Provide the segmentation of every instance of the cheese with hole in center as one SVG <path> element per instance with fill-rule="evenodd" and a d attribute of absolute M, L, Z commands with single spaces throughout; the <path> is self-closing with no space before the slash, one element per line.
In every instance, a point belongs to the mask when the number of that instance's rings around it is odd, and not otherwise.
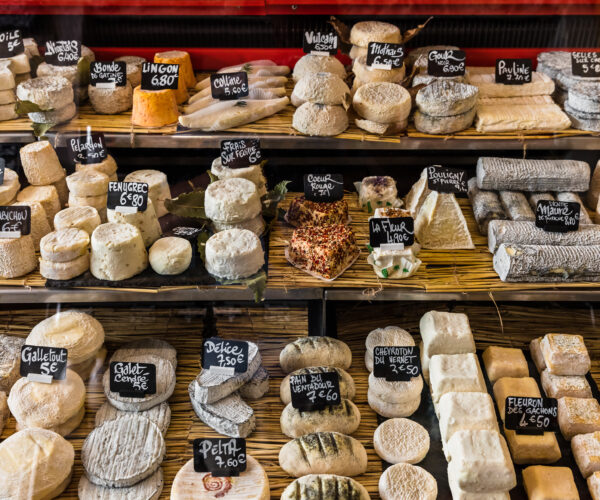
<path fill-rule="evenodd" d="M 37 265 L 37 258 L 35 254 L 34 242 L 31 235 L 25 235 L 18 238 L 6 238 L 0 239 L 0 277 L 7 278 L 13 278 L 23 276 L 36 269 Z"/>
<path fill-rule="evenodd" d="M 48 141 L 38 141 L 22 147 L 19 152 L 22 166 L 26 177 L 30 184 L 35 185 L 46 185 L 51 184 L 63 178 L 65 174 L 55 150 Z"/>
<path fill-rule="evenodd" d="M 125 223 L 106 223 L 97 227 L 92 234 L 91 241 L 91 253 L 90 268 L 92 275 L 98 279 L 117 281 L 130 278 L 144 271 L 148 265 L 148 257 L 141 233 L 135 226 Z"/>
<path fill-rule="evenodd" d="M 164 205 L 164 201 L 171 198 L 171 193 L 166 174 L 158 170 L 146 169 L 144 170 L 139 170 L 129 173 L 124 180 L 126 182 L 131 182 L 148 183 L 148 198 L 151 199 L 154 205 L 157 216 L 160 217 L 168 213 Z"/>
<path fill-rule="evenodd" d="M 27 498 L 29 500 L 41 500 L 54 498 L 60 495 L 67 486 L 70 481 L 75 455 L 73 446 L 61 436 L 51 431 L 37 428 L 32 428 L 15 433 L 0 443 L 0 481 L 3 497 L 9 499 Z"/>
<path fill-rule="evenodd" d="M 153 128 L 166 126 L 177 122 L 179 115 L 175 93 L 174 91 L 169 89 L 159 90 L 142 90 L 140 85 L 133 90 L 132 123 L 134 126 Z"/>
<path fill-rule="evenodd" d="M 54 218 L 54 226 L 56 230 L 68 228 L 76 228 L 81 229 L 91 235 L 95 228 L 99 226 L 101 223 L 100 217 L 96 208 L 89 206 L 83 206 L 81 207 L 72 207 L 66 208 L 57 213 Z"/>
<path fill-rule="evenodd" d="M 122 213 L 112 209 L 107 209 L 107 221 L 113 223 L 128 223 L 138 228 L 142 236 L 145 247 L 149 247 L 161 237 L 162 231 L 151 199 L 147 199 L 147 209 L 144 211 L 139 211 L 132 213 Z"/>

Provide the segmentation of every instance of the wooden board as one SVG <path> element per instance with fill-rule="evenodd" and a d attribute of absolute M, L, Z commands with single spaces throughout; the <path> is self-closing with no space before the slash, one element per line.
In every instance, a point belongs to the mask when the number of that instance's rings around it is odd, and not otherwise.
<path fill-rule="evenodd" d="M 352 221 L 351 226 L 355 234 L 361 254 L 357 260 L 343 275 L 332 282 L 327 282 L 313 277 L 289 264 L 284 255 L 285 248 L 294 228 L 282 221 L 278 221 L 275 225 L 270 240 L 268 287 L 290 289 L 306 287 L 345 288 L 363 289 L 366 300 L 385 288 L 401 288 L 431 292 L 512 291 L 532 289 L 565 288 L 587 288 L 598 287 L 597 283 L 578 282 L 574 283 L 504 283 L 499 279 L 492 266 L 492 255 L 487 248 L 487 237 L 480 235 L 468 199 L 458 199 L 476 248 L 464 250 L 421 250 L 418 256 L 423 263 L 415 275 L 406 279 L 379 279 L 367 261 L 368 252 L 366 245 L 369 239 L 368 214 L 359 209 L 357 193 L 346 193 L 345 198 L 348 203 Z M 290 193 L 280 207 L 287 209 L 291 200 L 301 193 Z"/>
<path fill-rule="evenodd" d="M 168 499 L 175 474 L 192 456 L 192 440 L 199 437 L 214 437 L 218 435 L 195 417 L 186 389 L 199 370 L 204 310 L 199 308 L 144 308 L 135 306 L 117 309 L 105 308 L 82 309 L 94 315 L 104 325 L 109 355 L 121 345 L 130 340 L 153 337 L 169 341 L 178 351 L 177 382 L 175 392 L 169 401 L 172 412 L 171 424 L 166 437 L 167 455 L 162 465 L 165 477 L 165 485 L 161 499 Z M 286 343 L 308 332 L 307 310 L 295 307 L 245 308 L 222 307 L 215 310 L 217 332 L 223 337 L 258 341 L 264 364 L 271 376 L 269 393 L 260 400 L 251 404 L 256 412 L 257 428 L 247 441 L 249 453 L 259 460 L 269 475 L 272 499 L 278 499 L 284 487 L 292 480 L 278 465 L 279 448 L 289 440 L 281 432 L 278 419 L 284 406 L 279 399 L 279 386 L 284 375 L 279 366 L 279 352 Z M 531 339 L 550 331 L 582 334 L 592 358 L 592 373 L 597 383 L 600 379 L 600 343 L 594 321 L 594 311 L 587 307 L 558 308 L 555 304 L 539 306 L 506 305 L 462 304 L 452 305 L 452 311 L 468 313 L 478 348 L 494 345 L 525 347 Z M 418 336 L 418 319 L 429 309 L 449 310 L 445 303 L 371 304 L 364 303 L 343 304 L 338 307 L 338 337 L 349 344 L 353 353 L 353 364 L 349 371 L 355 381 L 357 390 L 356 403 L 361 413 L 361 425 L 354 435 L 367 449 L 369 461 L 367 473 L 356 477 L 369 491 L 373 499 L 378 499 L 377 484 L 383 466 L 373 450 L 372 437 L 377 424 L 376 416 L 366 402 L 368 374 L 364 365 L 364 340 L 369 331 L 375 328 L 395 324 Z M 77 485 L 82 472 L 80 453 L 82 443 L 94 426 L 94 413 L 105 400 L 99 375 L 87 383 L 86 414 L 82 425 L 68 438 L 76 450 L 76 462 L 73 480 L 60 498 L 70 500 L 77 499 Z M 34 325 L 56 311 L 51 309 L 0 310 L 0 334 L 26 336 Z M 11 418 L 1 437 L 6 438 L 14 432 L 15 421 Z"/>

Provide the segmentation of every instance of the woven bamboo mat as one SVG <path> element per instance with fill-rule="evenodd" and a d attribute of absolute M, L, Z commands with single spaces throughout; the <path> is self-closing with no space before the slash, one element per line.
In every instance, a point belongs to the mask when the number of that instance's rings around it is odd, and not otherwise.
<path fill-rule="evenodd" d="M 194 308 L 97 308 L 87 310 L 104 325 L 109 355 L 124 342 L 138 338 L 156 337 L 170 342 L 178 351 L 177 385 L 169 402 L 173 413 L 166 438 L 167 456 L 162 465 L 166 483 L 161 498 L 168 500 L 173 479 L 182 465 L 192 457 L 192 440 L 199 437 L 217 437 L 216 433 L 197 419 L 188 398 L 187 387 L 199 371 L 204 309 Z M 288 342 L 307 334 L 307 311 L 301 308 L 216 308 L 217 330 L 222 337 L 258 341 L 264 364 L 271 376 L 269 393 L 259 401 L 251 403 L 256 413 L 257 428 L 247 441 L 248 452 L 258 459 L 267 472 L 270 482 L 272 498 L 279 498 L 284 487 L 292 480 L 278 465 L 279 448 L 289 440 L 280 431 L 279 419 L 283 406 L 279 398 L 279 386 L 284 375 L 279 367 L 278 358 L 280 350 Z M 585 307 L 576 307 L 563 310 L 551 305 L 537 306 L 501 305 L 461 304 L 451 310 L 468 313 L 478 348 L 494 345 L 524 347 L 530 339 L 550 331 L 583 334 L 592 358 L 592 373 L 596 381 L 600 382 L 600 344 L 593 320 L 593 311 Z M 394 323 L 418 335 L 418 321 L 423 313 L 431 309 L 448 310 L 448 304 L 436 303 L 385 304 L 343 304 L 338 311 L 338 336 L 349 344 L 353 353 L 353 365 L 349 371 L 355 381 L 357 390 L 356 403 L 361 413 L 361 424 L 354 436 L 362 442 L 368 451 L 369 463 L 367 473 L 356 478 L 371 492 L 372 498 L 377 499 L 377 482 L 382 469 L 380 461 L 373 451 L 372 436 L 377 425 L 376 416 L 366 402 L 367 372 L 364 366 L 364 339 L 370 330 Z M 69 438 L 76 450 L 76 460 L 73 480 L 61 498 L 71 500 L 77 498 L 77 485 L 82 472 L 80 452 L 83 441 L 93 428 L 95 411 L 105 401 L 100 373 L 87 383 L 86 414 L 83 423 Z M 0 311 L 0 334 L 26 336 L 34 325 L 56 311 L 52 308 Z M 15 432 L 12 417 L 2 435 L 3 439 Z"/>
<path fill-rule="evenodd" d="M 476 131 L 473 127 L 455 134 L 445 135 L 432 135 L 419 132 L 411 124 L 406 132 L 400 135 L 380 136 L 368 133 L 354 125 L 354 114 L 351 110 L 349 115 L 350 126 L 346 131 L 336 137 L 340 139 L 388 143 L 400 143 L 407 138 L 432 138 L 442 140 L 446 140 L 451 138 L 473 140 L 482 139 L 511 140 L 542 139 L 552 139 L 577 136 L 592 135 L 592 132 L 570 129 L 559 131 L 545 131 L 535 130 L 506 133 L 484 134 Z M 134 134 L 175 134 L 177 130 L 177 124 L 156 128 L 145 128 L 131 125 L 131 111 L 115 115 L 100 115 L 95 113 L 91 105 L 87 103 L 80 107 L 78 115 L 68 123 L 56 127 L 51 130 L 60 133 L 68 133 L 85 131 L 87 126 L 91 126 L 96 132 L 128 134 L 132 136 L 132 145 Z M 282 111 L 274 115 L 244 126 L 229 129 L 228 132 L 251 134 L 303 135 L 292 128 L 292 118 L 296 108 L 290 104 Z M 0 132 L 31 132 L 31 121 L 27 118 L 0 122 Z M 293 82 L 289 78 L 287 87 L 289 97 L 293 89 Z M 198 81 L 202 80 L 208 74 L 199 74 Z"/>
<path fill-rule="evenodd" d="M 476 248 L 468 250 L 421 250 L 418 257 L 423 263 L 415 275 L 407 279 L 387 280 L 378 278 L 372 268 L 367 262 L 368 251 L 366 245 L 369 239 L 368 214 L 359 209 L 357 193 L 346 193 L 345 198 L 348 203 L 352 220 L 351 225 L 355 233 L 361 254 L 355 263 L 338 278 L 332 282 L 326 282 L 313 277 L 289 264 L 284 255 L 285 247 L 293 232 L 293 228 L 281 220 L 276 223 L 270 238 L 269 269 L 269 287 L 289 289 L 308 287 L 355 288 L 363 289 L 366 299 L 384 288 L 401 288 L 431 292 L 508 291 L 515 291 L 528 289 L 597 287 L 597 284 L 584 282 L 557 284 L 531 283 L 503 283 L 492 268 L 492 256 L 487 248 L 487 237 L 481 236 L 477 227 L 470 204 L 467 199 L 459 199 L 459 203 L 465 217 Z M 290 201 L 300 193 L 289 193 L 281 208 L 286 209 Z"/>

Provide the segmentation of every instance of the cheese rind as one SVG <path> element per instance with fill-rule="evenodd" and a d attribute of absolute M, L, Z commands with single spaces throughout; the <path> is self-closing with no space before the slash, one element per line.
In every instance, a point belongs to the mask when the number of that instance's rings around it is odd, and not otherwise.
<path fill-rule="evenodd" d="M 492 67 L 468 67 L 469 73 L 468 80 L 470 84 L 479 87 L 480 97 L 502 97 L 525 96 L 550 95 L 554 92 L 555 85 L 551 78 L 542 73 L 532 72 L 531 82 L 517 85 L 510 85 L 495 82 L 495 69 Z"/>
<path fill-rule="evenodd" d="M 56 230 L 71 228 L 77 228 L 87 232 L 90 236 L 94 229 L 100 225 L 101 221 L 97 209 L 89 206 L 83 207 L 72 207 L 66 208 L 57 213 L 54 218 L 54 226 Z"/>
<path fill-rule="evenodd" d="M 4 173 L 4 181 L 2 185 L 0 185 L 0 205 L 9 205 L 15 198 L 20 188 L 20 184 L 18 176 L 15 171 L 9 168 L 5 168 Z"/>
<path fill-rule="evenodd" d="M 46 185 L 54 183 L 64 177 L 64 172 L 57 155 L 54 149 L 48 141 L 38 141 L 22 147 L 19 152 L 22 166 L 26 177 L 30 184 L 35 185 Z"/>
<path fill-rule="evenodd" d="M 87 253 L 76 258 L 66 262 L 58 262 L 40 259 L 40 273 L 44 278 L 56 280 L 69 280 L 82 274 L 89 269 L 89 254 Z"/>
<path fill-rule="evenodd" d="M 458 354 L 475 353 L 475 344 L 467 315 L 463 313 L 452 313 L 436 310 L 425 313 L 422 317 L 419 324 L 420 332 L 423 342 L 425 354 L 430 358 L 436 354 Z"/>
<path fill-rule="evenodd" d="M 558 131 L 567 129 L 572 125 L 568 115 L 563 112 L 559 106 L 553 103 L 543 104 L 531 104 L 513 105 L 507 104 L 478 104 L 477 109 L 477 116 L 475 124 L 476 131 L 484 133 L 507 132 L 538 130 L 543 131 Z"/>
<path fill-rule="evenodd" d="M 354 95 L 353 100 L 353 106 L 356 112 L 363 118 L 379 123 L 393 123 L 402 121 L 408 118 L 411 107 L 411 101 L 410 94 L 402 86 L 387 82 L 372 82 L 361 86 Z"/>
<path fill-rule="evenodd" d="M 220 278 L 235 279 L 248 277 L 258 272 L 264 264 L 264 252 L 259 238 L 252 231 L 239 229 L 231 229 L 217 233 L 210 237 L 206 244 L 206 260 L 205 265 L 208 272 Z"/>
<path fill-rule="evenodd" d="M 34 241 L 31 235 L 25 235 L 18 238 L 12 238 L 0 239 L 0 277 L 7 278 L 14 278 L 22 276 L 36 269 L 37 265 L 37 259 L 35 253 Z"/>
<path fill-rule="evenodd" d="M 77 113 L 77 107 L 73 101 L 65 106 L 51 111 L 32 112 L 28 113 L 28 117 L 33 123 L 52 124 L 54 125 L 64 123 L 72 119 Z"/>
<path fill-rule="evenodd" d="M 5 335 L 0 335 L 0 390 L 8 394 L 13 385 L 20 377 L 20 366 L 21 348 L 26 340 L 21 337 Z"/>
<path fill-rule="evenodd" d="M 95 278 L 116 281 L 132 277 L 146 269 L 148 262 L 148 258 L 141 232 L 134 226 L 129 224 L 106 223 L 97 227 L 92 234 L 91 241 L 91 254 L 90 269 Z"/>
<path fill-rule="evenodd" d="M 52 230 L 45 212 L 41 204 L 37 202 L 28 201 L 30 202 L 16 202 L 11 204 L 14 206 L 29 206 L 31 209 L 31 232 L 30 234 L 33 240 L 36 251 L 40 249 L 40 242 L 43 237 L 52 231 Z"/>
<path fill-rule="evenodd" d="M 252 219 L 261 213 L 262 207 L 255 184 L 253 182 L 243 178 L 226 178 L 226 179 L 213 182 L 207 188 L 205 194 L 205 208 L 206 216 L 212 220 L 231 223 L 240 222 Z"/>
<path fill-rule="evenodd" d="M 136 412 L 137 415 L 147 418 L 157 425 L 164 437 L 166 435 L 171 419 L 171 411 L 168 402 L 164 402 L 148 410 Z M 109 402 L 105 402 L 98 410 L 95 415 L 95 426 L 98 427 L 107 421 L 116 420 L 129 417 L 133 413 L 126 411 L 120 410 L 111 405 Z"/>
<path fill-rule="evenodd" d="M 88 91 L 89 99 L 96 113 L 101 114 L 118 114 L 127 111 L 132 107 L 133 89 L 129 79 L 124 86 L 116 86 L 113 88 L 103 88 L 92 85 L 88 85 Z"/>
<path fill-rule="evenodd" d="M 84 171 L 95 170 L 105 174 L 109 177 L 117 173 L 117 165 L 113 157 L 109 153 L 106 158 L 99 163 L 87 164 L 76 163 L 75 168 L 77 172 Z"/>
<path fill-rule="evenodd" d="M 116 488 L 103 487 L 95 484 L 89 480 L 85 474 L 82 475 L 78 484 L 78 495 L 80 499 L 109 500 L 131 500 L 135 499 L 144 500 L 158 500 L 163 489 L 164 480 L 163 475 L 162 468 L 158 468 L 156 472 L 142 481 L 130 487 Z"/>
<path fill-rule="evenodd" d="M 52 227 L 54 217 L 61 209 L 60 202 L 56 188 L 51 185 L 35 186 L 31 185 L 26 187 L 17 194 L 17 202 L 39 202 L 43 207 L 47 217 L 50 227 Z"/>
<path fill-rule="evenodd" d="M 176 98 L 174 91 L 169 89 L 153 91 L 151 90 L 142 90 L 139 85 L 133 90 L 132 124 L 136 126 L 152 128 L 165 126 L 176 122 L 179 116 Z"/>
<path fill-rule="evenodd" d="M 127 223 L 137 227 L 142 236 L 145 247 L 149 247 L 161 237 L 162 232 L 155 210 L 152 200 L 148 198 L 147 203 L 147 207 L 145 211 L 139 211 L 132 213 L 124 213 L 111 209 L 107 209 L 107 218 L 109 223 Z"/>
<path fill-rule="evenodd" d="M 40 77 L 32 79 L 19 83 L 16 90 L 17 97 L 22 101 L 30 101 L 38 105 L 42 110 L 63 108 L 74 100 L 73 88 L 69 80 L 61 76 L 40 76 Z"/>
<path fill-rule="evenodd" d="M 487 392 L 485 384 L 479 363 L 475 354 L 469 353 L 469 354 L 435 355 L 431 357 L 430 366 L 430 383 L 433 402 L 438 403 L 441 397 L 448 392 Z"/>
<path fill-rule="evenodd" d="M 67 185 L 71 194 L 78 197 L 97 196 L 106 194 L 108 190 L 108 184 L 109 180 L 107 175 L 98 171 L 91 170 L 89 171 L 77 171 L 66 178 Z"/>
<path fill-rule="evenodd" d="M 148 169 L 144 170 L 140 170 L 129 173 L 124 180 L 126 182 L 133 182 L 148 183 L 148 196 L 153 202 L 155 211 L 157 216 L 161 217 L 167 213 L 167 211 L 164 205 L 164 201 L 171 198 L 171 193 L 166 174 L 157 170 Z"/>
<path fill-rule="evenodd" d="M 75 228 L 69 228 L 50 232 L 41 239 L 40 246 L 40 250 L 42 258 L 48 261 L 59 262 L 68 262 L 87 254 L 89 243 L 89 236 L 85 231 Z"/>

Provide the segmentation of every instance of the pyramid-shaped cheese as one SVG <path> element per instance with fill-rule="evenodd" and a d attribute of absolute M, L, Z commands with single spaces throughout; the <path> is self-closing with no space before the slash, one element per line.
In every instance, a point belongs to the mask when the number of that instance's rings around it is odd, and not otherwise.
<path fill-rule="evenodd" d="M 468 249 L 475 248 L 464 217 L 454 194 L 450 193 L 440 193 L 436 191 L 431 191 L 422 205 L 415 220 L 415 236 L 423 248 L 436 249 Z"/>
<path fill-rule="evenodd" d="M 416 217 L 425 200 L 431 191 L 428 189 L 428 180 L 427 169 L 424 168 L 419 179 L 411 188 L 405 199 L 406 209 L 410 211 L 413 217 Z"/>

